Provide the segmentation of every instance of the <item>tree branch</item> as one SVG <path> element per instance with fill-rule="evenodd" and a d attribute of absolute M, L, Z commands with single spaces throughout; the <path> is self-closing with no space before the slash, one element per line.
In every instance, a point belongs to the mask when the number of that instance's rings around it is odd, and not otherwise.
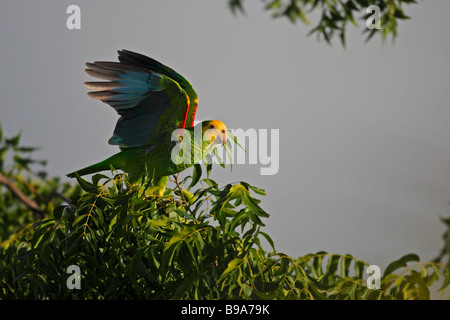
<path fill-rule="evenodd" d="M 37 203 L 26 195 L 1 173 L 0 174 L 0 184 L 5 186 L 23 203 L 30 209 L 34 212 L 38 214 L 42 217 L 44 216 L 44 211 L 42 211 Z"/>

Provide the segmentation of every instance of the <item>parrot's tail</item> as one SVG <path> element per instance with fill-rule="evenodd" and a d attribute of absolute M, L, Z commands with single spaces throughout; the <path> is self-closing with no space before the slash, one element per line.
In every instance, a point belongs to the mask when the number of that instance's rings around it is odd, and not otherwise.
<path fill-rule="evenodd" d="M 71 173 L 67 174 L 67 177 L 74 178 L 75 178 L 77 173 L 80 176 L 95 173 L 102 171 L 109 170 L 111 162 L 107 160 L 100 162 L 95 164 L 76 171 Z"/>

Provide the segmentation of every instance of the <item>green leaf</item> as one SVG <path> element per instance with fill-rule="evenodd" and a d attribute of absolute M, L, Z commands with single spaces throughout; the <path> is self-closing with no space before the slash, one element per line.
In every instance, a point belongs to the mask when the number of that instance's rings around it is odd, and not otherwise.
<path fill-rule="evenodd" d="M 16 151 L 20 152 L 29 153 L 35 151 L 40 150 L 43 148 L 35 147 L 18 147 L 17 146 Z"/>
<path fill-rule="evenodd" d="M 406 267 L 408 262 L 413 261 L 420 261 L 420 258 L 415 254 L 409 254 L 405 255 L 399 259 L 393 262 L 388 265 L 384 272 L 383 277 L 385 277 L 396 270 L 403 267 Z"/>
<path fill-rule="evenodd" d="M 195 286 L 195 282 L 197 281 L 198 275 L 197 273 L 192 272 L 186 276 L 178 287 L 177 287 L 175 292 L 171 299 L 175 300 L 179 300 L 180 299 L 191 289 Z"/>
<path fill-rule="evenodd" d="M 230 167 L 231 172 L 232 170 L 233 158 L 231 142 L 230 143 L 230 139 L 227 139 L 226 144 L 225 142 L 224 148 L 227 154 L 229 161 Z"/>
<path fill-rule="evenodd" d="M 397 8 L 397 9 L 394 14 L 395 17 L 400 19 L 407 20 L 405 19 L 410 19 L 410 17 L 404 14 L 403 10 L 401 8 Z"/>
<path fill-rule="evenodd" d="M 261 208 L 259 206 L 255 199 L 251 196 L 248 190 L 244 184 L 237 184 L 233 186 L 229 185 L 222 191 L 222 195 L 218 201 L 214 203 L 214 205 L 211 211 L 215 218 L 221 220 L 220 216 L 224 213 L 225 209 L 231 200 L 239 199 L 246 208 L 247 210 L 245 211 L 249 218 L 255 223 L 263 225 L 261 221 L 258 217 L 268 217 L 269 215 Z"/>
<path fill-rule="evenodd" d="M 174 209 L 171 209 L 171 211 L 176 212 L 179 216 L 183 216 L 181 217 L 191 220 L 195 220 L 193 216 L 182 210 L 176 208 L 172 208 Z"/>
<path fill-rule="evenodd" d="M 444 280 L 441 286 L 441 287 L 437 290 L 442 291 L 450 285 L 450 267 L 448 266 L 446 266 L 444 270 Z"/>
<path fill-rule="evenodd" d="M 263 236 L 270 245 L 273 251 L 275 251 L 275 246 L 273 241 L 269 235 L 261 231 L 258 233 Z"/>
<path fill-rule="evenodd" d="M 9 139 L 5 139 L 6 146 L 7 145 L 14 147 L 17 147 L 19 143 L 21 137 L 21 133 L 20 133 L 15 136 Z"/>
<path fill-rule="evenodd" d="M 338 266 L 342 256 L 340 255 L 334 255 L 334 254 L 330 256 L 328 262 L 326 269 L 326 273 L 328 274 L 330 280 L 336 276 L 336 272 L 338 268 Z"/>
<path fill-rule="evenodd" d="M 236 136 L 235 137 L 231 130 L 228 130 L 227 133 L 227 137 L 231 139 L 234 143 L 244 151 L 246 152 L 245 148 L 240 144 L 239 143 Z"/>
<path fill-rule="evenodd" d="M 196 196 L 195 198 L 194 194 L 187 190 L 182 190 L 182 193 L 188 203 L 191 204 L 195 202 L 196 200 Z"/>
<path fill-rule="evenodd" d="M 213 149 L 213 153 L 215 156 L 219 164 L 222 168 L 225 168 L 225 165 L 223 161 L 219 155 L 218 154 L 216 149 Z"/>
<path fill-rule="evenodd" d="M 281 0 L 274 0 L 272 1 L 265 6 L 265 9 L 268 10 L 278 9 L 280 8 L 282 4 Z"/>
<path fill-rule="evenodd" d="M 284 256 L 282 256 L 280 262 L 275 271 L 273 274 L 275 276 L 281 276 L 286 274 L 290 265 L 290 261 L 288 257 Z"/>
<path fill-rule="evenodd" d="M 343 256 L 341 260 L 341 277 L 348 277 L 349 275 L 350 266 L 353 260 L 354 260 L 353 256 L 347 254 Z"/>
<path fill-rule="evenodd" d="M 103 174 L 97 173 L 92 176 L 92 184 L 95 186 L 97 186 L 99 181 L 102 179 L 107 179 L 105 180 L 110 181 L 111 179 L 111 178 Z"/>
<path fill-rule="evenodd" d="M 136 282 L 138 267 L 142 260 L 142 256 L 145 254 L 148 249 L 148 247 L 142 247 L 137 249 L 131 260 L 131 262 L 127 268 L 127 274 L 134 285 L 137 286 L 137 282 Z"/>
<path fill-rule="evenodd" d="M 250 188 L 256 193 L 260 195 L 264 195 L 265 196 L 267 195 L 264 189 L 259 188 L 254 186 L 249 185 L 249 189 Z"/>
<path fill-rule="evenodd" d="M 199 164 L 194 164 L 193 169 L 193 174 L 192 181 L 188 189 L 189 190 L 198 183 L 201 177 L 202 173 L 201 165 Z"/>
<path fill-rule="evenodd" d="M 241 0 L 229 0 L 229 6 L 231 10 L 231 12 L 235 15 L 237 15 L 237 13 L 244 14 L 245 14 L 244 8 L 243 8 Z"/>
<path fill-rule="evenodd" d="M 83 190 L 87 192 L 91 192 L 96 193 L 98 187 L 91 183 L 80 177 L 78 173 L 75 173 L 75 176 L 80 186 Z"/>
<path fill-rule="evenodd" d="M 364 268 L 366 265 L 366 263 L 360 260 L 356 260 L 355 263 L 355 277 L 359 279 L 362 279 L 364 274 Z"/>
<path fill-rule="evenodd" d="M 119 214 L 117 214 L 119 213 L 115 214 L 111 220 L 111 222 L 110 222 L 108 227 L 109 231 L 113 231 L 112 230 L 116 223 L 117 223 Z"/>
<path fill-rule="evenodd" d="M 204 181 L 209 187 L 218 186 L 218 183 L 215 181 L 211 179 L 207 178 L 206 178 L 201 181 Z"/>
<path fill-rule="evenodd" d="M 207 174 L 207 177 L 208 179 L 212 170 L 213 165 L 213 159 L 211 155 L 211 154 L 208 153 L 204 158 L 204 161 L 203 161 L 205 165 Z"/>
<path fill-rule="evenodd" d="M 87 216 L 87 214 L 84 214 L 79 216 L 73 221 L 72 225 L 74 226 L 76 225 L 81 221 L 87 219 L 88 214 Z"/>
<path fill-rule="evenodd" d="M 224 271 L 220 277 L 220 279 L 224 277 L 228 274 L 234 270 L 238 268 L 242 265 L 243 261 L 243 259 L 239 258 L 235 258 L 229 262 L 227 267 Z"/>
<path fill-rule="evenodd" d="M 56 206 L 58 207 L 54 208 L 53 213 L 54 218 L 58 220 L 61 220 L 62 216 L 62 215 L 64 211 L 67 207 L 67 205 L 62 205 L 60 206 Z"/>

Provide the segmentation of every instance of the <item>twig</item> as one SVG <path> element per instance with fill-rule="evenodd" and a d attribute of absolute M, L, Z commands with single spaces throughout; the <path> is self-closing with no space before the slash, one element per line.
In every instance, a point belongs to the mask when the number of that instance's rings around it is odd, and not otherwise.
<path fill-rule="evenodd" d="M 62 194 L 58 192 L 55 191 L 50 194 L 49 201 L 53 200 L 53 199 L 58 197 L 62 199 L 64 201 L 69 204 L 71 204 L 71 203 L 70 199 L 69 199 Z"/>
<path fill-rule="evenodd" d="M 0 184 L 5 186 L 23 203 L 30 209 L 34 212 L 38 214 L 42 217 L 44 217 L 44 211 L 42 211 L 36 202 L 27 196 L 8 179 L 1 173 L 0 174 Z"/>
<path fill-rule="evenodd" d="M 174 174 L 175 179 L 174 183 L 175 182 L 184 201 L 187 206 L 188 204 L 188 202 L 187 202 L 185 197 L 180 186 L 178 182 L 178 179 L 179 173 L 175 176 Z"/>
<path fill-rule="evenodd" d="M 32 193 L 42 201 L 45 202 L 51 202 L 54 198 L 58 198 L 57 197 L 61 199 L 65 202 L 69 204 L 71 204 L 71 203 L 70 199 L 69 199 L 62 194 L 56 191 L 52 192 L 48 198 L 47 200 L 38 192 L 37 191 L 33 185 L 27 182 L 24 178 L 20 176 L 12 175 L 12 177 L 16 180 L 20 180 L 29 190 Z"/>

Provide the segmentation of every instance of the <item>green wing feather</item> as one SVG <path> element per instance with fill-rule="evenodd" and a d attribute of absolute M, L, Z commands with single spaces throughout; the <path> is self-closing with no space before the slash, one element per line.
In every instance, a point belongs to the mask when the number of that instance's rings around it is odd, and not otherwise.
<path fill-rule="evenodd" d="M 181 88 L 185 91 L 189 98 L 190 102 L 190 107 L 188 111 L 187 117 L 186 127 L 193 127 L 197 108 L 198 104 L 198 98 L 197 94 L 188 80 L 178 73 L 169 67 L 161 63 L 154 59 L 141 54 L 126 50 L 118 50 L 119 57 L 119 61 L 125 64 L 139 67 L 143 67 L 149 69 L 166 76 L 172 79 L 179 84 Z"/>
<path fill-rule="evenodd" d="M 108 104 L 116 110 L 120 116 L 115 128 L 113 135 L 109 141 L 110 144 L 117 145 L 123 149 L 144 146 L 155 145 L 164 140 L 170 139 L 173 130 L 185 127 L 190 114 L 192 114 L 190 97 L 185 89 L 187 81 L 170 68 L 156 62 L 154 68 L 150 70 L 151 65 L 135 64 L 123 59 L 119 62 L 101 62 L 87 63 L 86 72 L 92 76 L 108 82 L 85 82 L 86 87 L 97 91 L 87 93 L 90 97 L 100 100 Z"/>

